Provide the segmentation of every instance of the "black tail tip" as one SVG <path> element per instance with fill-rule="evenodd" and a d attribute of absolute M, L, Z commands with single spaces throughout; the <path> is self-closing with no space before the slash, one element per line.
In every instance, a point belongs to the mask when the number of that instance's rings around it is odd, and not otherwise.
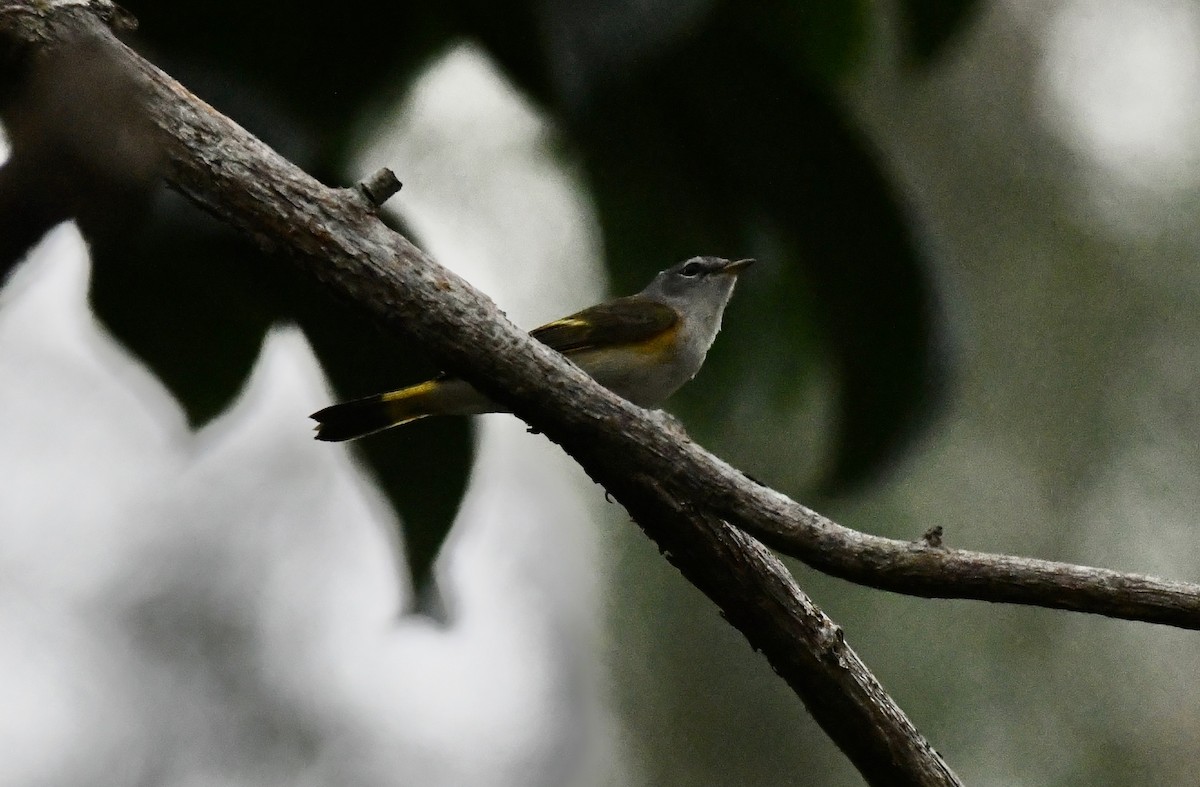
<path fill-rule="evenodd" d="M 329 442 L 342 442 L 361 435 L 361 431 L 356 427 L 352 428 L 344 418 L 339 417 L 338 406 L 334 405 L 313 413 L 309 417 L 318 422 L 314 427 L 315 431 L 314 439 Z"/>
<path fill-rule="evenodd" d="M 315 433 L 313 438 L 320 441 L 335 442 L 339 442 L 348 438 L 337 435 L 337 430 L 323 420 L 323 414 L 330 408 L 325 409 L 312 414 L 308 417 L 318 422 L 314 427 Z"/>
<path fill-rule="evenodd" d="M 340 442 L 349 438 L 337 435 L 319 423 L 315 428 L 314 439 L 319 441 L 334 442 Z"/>
<path fill-rule="evenodd" d="M 397 423 L 379 396 L 331 405 L 314 413 L 309 417 L 317 421 L 315 439 L 328 442 L 340 442 L 360 438 L 392 427 Z"/>

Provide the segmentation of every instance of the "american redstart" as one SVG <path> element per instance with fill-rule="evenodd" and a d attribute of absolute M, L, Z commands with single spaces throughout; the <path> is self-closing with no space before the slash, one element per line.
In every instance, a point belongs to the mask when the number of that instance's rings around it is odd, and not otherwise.
<path fill-rule="evenodd" d="M 739 273 L 755 261 L 750 259 L 732 261 L 715 257 L 694 257 L 659 273 L 642 292 L 585 309 L 531 331 L 532 337 L 564 355 L 607 388 L 641 407 L 657 407 L 698 372 L 721 325 L 723 311 L 731 296 Z M 443 376 L 405 388 L 327 407 L 310 416 L 318 422 L 316 439 L 328 441 L 351 440 L 431 415 L 462 415 L 507 411 L 460 378 Z"/>

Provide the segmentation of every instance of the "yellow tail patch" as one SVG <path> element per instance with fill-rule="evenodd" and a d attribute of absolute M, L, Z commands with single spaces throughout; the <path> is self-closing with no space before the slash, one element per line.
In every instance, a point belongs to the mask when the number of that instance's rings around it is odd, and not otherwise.
<path fill-rule="evenodd" d="M 316 439 L 326 441 L 344 441 L 362 437 L 434 414 L 428 407 L 438 388 L 438 381 L 429 381 L 402 389 L 330 406 L 315 413 L 310 417 L 318 421 Z"/>

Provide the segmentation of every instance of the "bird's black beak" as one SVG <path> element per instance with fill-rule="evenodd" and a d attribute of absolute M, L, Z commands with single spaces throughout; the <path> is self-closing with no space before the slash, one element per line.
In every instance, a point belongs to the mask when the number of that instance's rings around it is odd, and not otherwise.
<path fill-rule="evenodd" d="M 747 258 L 729 262 L 720 272 L 723 274 L 736 275 L 756 262 L 756 260 L 751 258 Z"/>

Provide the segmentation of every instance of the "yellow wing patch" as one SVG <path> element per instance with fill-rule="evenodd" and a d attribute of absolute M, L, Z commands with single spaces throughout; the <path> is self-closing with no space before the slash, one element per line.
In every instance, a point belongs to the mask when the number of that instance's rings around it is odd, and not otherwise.
<path fill-rule="evenodd" d="M 638 296 L 631 296 L 595 306 L 535 329 L 531 334 L 535 339 L 560 352 L 567 353 L 592 349 L 621 346 L 641 349 L 645 345 L 645 352 L 662 352 L 657 343 L 672 343 L 678 331 L 679 316 L 670 306 Z"/>
<path fill-rule="evenodd" d="M 652 356 L 665 356 L 670 354 L 674 349 L 680 328 L 680 322 L 676 322 L 665 330 L 643 341 L 635 342 L 623 345 L 628 348 L 636 351 L 640 354 Z"/>

